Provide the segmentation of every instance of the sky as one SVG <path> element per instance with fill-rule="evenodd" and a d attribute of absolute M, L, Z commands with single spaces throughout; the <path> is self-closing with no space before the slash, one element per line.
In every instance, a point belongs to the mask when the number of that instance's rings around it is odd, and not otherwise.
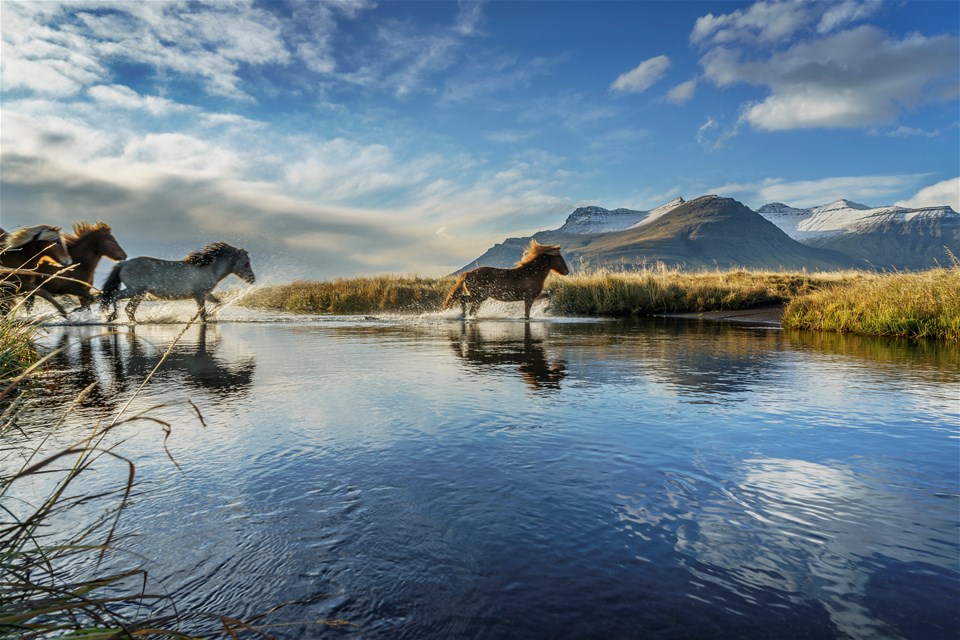
<path fill-rule="evenodd" d="M 771 201 L 806 208 L 846 198 L 866 205 L 960 206 L 960 3 L 923 1 L 755 2 L 378 2 L 360 1 L 69 2 L 1 0 L 0 5 L 0 224 L 6 229 L 41 223 L 71 227 L 76 221 L 107 221 L 128 254 L 177 259 L 209 242 L 224 241 L 248 249 L 261 282 L 391 273 L 438 276 L 459 268 L 504 239 L 556 228 L 579 206 L 649 210 L 676 198 L 715 194 L 736 199 L 755 209 Z"/>

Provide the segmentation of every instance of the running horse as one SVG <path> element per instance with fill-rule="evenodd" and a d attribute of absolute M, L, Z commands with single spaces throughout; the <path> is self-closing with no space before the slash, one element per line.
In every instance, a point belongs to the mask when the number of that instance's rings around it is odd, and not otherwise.
<path fill-rule="evenodd" d="M 102 288 L 100 303 L 103 310 L 112 304 L 113 309 L 106 321 L 113 321 L 118 316 L 117 301 L 130 298 L 125 311 L 131 322 L 135 323 L 135 311 L 148 294 L 163 299 L 195 299 L 202 323 L 207 321 L 206 300 L 218 304 L 219 300 L 211 293 L 218 283 L 232 273 L 251 285 L 256 280 L 247 251 L 218 241 L 186 256 L 183 260 L 173 261 L 144 256 L 118 262 L 109 275 Z"/>
<path fill-rule="evenodd" d="M 73 233 L 64 237 L 65 244 L 73 265 L 66 277 L 50 279 L 40 284 L 40 289 L 52 295 L 73 295 L 79 299 L 80 305 L 77 309 L 88 309 L 95 297 L 89 292 L 92 287 L 95 271 L 102 257 L 115 261 L 125 260 L 127 255 L 114 236 L 111 227 L 103 221 L 92 224 L 82 222 L 76 223 L 73 228 Z M 54 275 L 58 272 L 52 265 L 42 264 L 37 267 L 38 272 L 48 275 Z M 54 302 L 60 312 L 65 315 L 63 308 Z M 31 302 L 27 301 L 28 309 Z"/>
<path fill-rule="evenodd" d="M 11 294 L 39 295 L 62 310 L 50 294 L 38 288 L 51 275 L 39 273 L 38 267 L 47 263 L 53 263 L 53 274 L 63 272 L 71 260 L 58 226 L 36 225 L 17 229 L 9 233 L 0 228 L 0 290 L 3 290 L 3 301 L 0 307 L 7 308 Z"/>
<path fill-rule="evenodd" d="M 461 274 L 443 302 L 443 309 L 448 309 L 458 302 L 461 306 L 463 317 L 467 318 L 467 303 L 470 303 L 470 315 L 475 316 L 483 301 L 489 298 L 507 302 L 523 300 L 524 304 L 524 318 L 529 321 L 531 307 L 535 299 L 540 296 L 545 281 L 550 272 L 554 271 L 561 275 L 567 275 L 570 271 L 562 256 L 558 245 L 542 245 L 535 240 L 531 240 L 523 256 L 514 268 L 506 269 L 483 266 Z"/>

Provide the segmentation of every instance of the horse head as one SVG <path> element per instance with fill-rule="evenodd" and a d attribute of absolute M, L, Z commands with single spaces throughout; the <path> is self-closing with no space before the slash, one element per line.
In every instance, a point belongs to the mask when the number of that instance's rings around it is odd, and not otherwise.
<path fill-rule="evenodd" d="M 249 284 L 253 284 L 256 278 L 252 268 L 248 252 L 243 249 L 236 249 L 236 253 L 230 271 Z"/>
<path fill-rule="evenodd" d="M 559 245 L 545 245 L 541 244 L 532 238 L 522 258 L 517 264 L 518 267 L 532 263 L 536 261 L 539 264 L 547 264 L 549 269 L 554 271 L 561 275 L 568 275 L 569 269 L 561 254 Z"/>
<path fill-rule="evenodd" d="M 34 264 L 44 261 L 54 262 L 58 266 L 65 266 L 71 264 L 71 258 L 63 238 L 60 233 L 60 228 L 48 225 L 38 225 L 34 226 L 18 229 L 6 235 L 2 248 L 7 251 L 24 251 L 24 255 L 30 260 L 36 259 Z"/>
<path fill-rule="evenodd" d="M 113 234 L 110 226 L 99 220 L 96 224 L 92 225 L 82 222 L 74 225 L 74 235 L 70 238 L 72 247 L 76 247 L 81 239 L 92 238 L 92 252 L 98 257 L 102 256 L 114 261 L 119 261 L 127 259 L 126 251 L 121 247 Z"/>
<path fill-rule="evenodd" d="M 556 253 L 550 255 L 550 268 L 557 273 L 564 276 L 569 274 L 569 269 L 567 264 L 561 254 L 558 246 Z"/>

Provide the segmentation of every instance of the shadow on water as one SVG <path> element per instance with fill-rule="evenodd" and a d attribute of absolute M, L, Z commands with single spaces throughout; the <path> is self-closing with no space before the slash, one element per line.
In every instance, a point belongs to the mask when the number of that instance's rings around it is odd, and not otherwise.
<path fill-rule="evenodd" d="M 567 373 L 566 361 L 558 357 L 548 358 L 543 336 L 534 337 L 530 323 L 461 323 L 459 335 L 451 336 L 451 343 L 454 352 L 468 368 L 479 373 L 500 373 L 504 368 L 517 369 L 521 378 L 532 391 L 558 390 Z"/>

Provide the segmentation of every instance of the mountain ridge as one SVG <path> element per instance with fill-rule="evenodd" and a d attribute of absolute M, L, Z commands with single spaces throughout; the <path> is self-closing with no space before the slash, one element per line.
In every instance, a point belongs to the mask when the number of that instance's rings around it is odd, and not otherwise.
<path fill-rule="evenodd" d="M 596 206 L 577 207 L 558 229 L 540 231 L 530 236 L 504 239 L 456 273 L 484 265 L 510 268 L 519 258 L 530 239 L 561 246 L 573 270 L 595 267 L 635 267 L 654 262 L 689 268 L 839 269 L 846 268 L 926 268 L 950 262 L 945 246 L 955 255 L 960 253 L 960 216 L 949 206 L 912 209 L 897 206 L 871 207 L 845 199 L 806 209 L 795 208 L 780 202 L 769 203 L 754 211 L 734 199 L 711 194 L 687 201 L 680 197 L 647 212 L 623 208 L 611 210 Z"/>

